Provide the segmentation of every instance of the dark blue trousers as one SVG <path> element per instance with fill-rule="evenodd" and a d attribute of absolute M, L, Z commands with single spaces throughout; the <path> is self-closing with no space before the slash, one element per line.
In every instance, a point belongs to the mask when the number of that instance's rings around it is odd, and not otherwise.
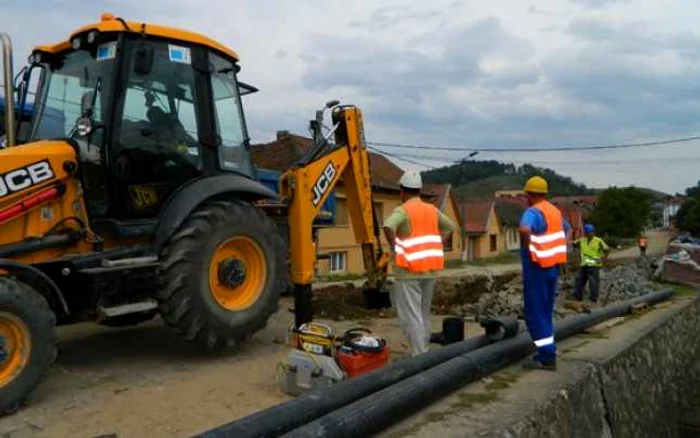
<path fill-rule="evenodd" d="M 524 315 L 528 330 L 537 348 L 536 360 L 545 363 L 550 363 L 556 359 L 556 349 L 554 341 L 553 320 L 554 303 L 559 275 L 559 267 L 543 269 L 531 264 L 523 266 L 524 296 Z"/>

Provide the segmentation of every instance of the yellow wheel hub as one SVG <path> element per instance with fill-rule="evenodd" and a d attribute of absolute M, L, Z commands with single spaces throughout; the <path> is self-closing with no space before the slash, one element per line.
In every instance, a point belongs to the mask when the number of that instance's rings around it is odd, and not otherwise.
<path fill-rule="evenodd" d="M 260 246 L 249 237 L 237 236 L 229 239 L 218 246 L 211 259 L 209 273 L 209 284 L 211 292 L 218 304 L 229 311 L 239 311 L 249 308 L 258 300 L 264 289 L 267 276 L 266 258 Z"/>
<path fill-rule="evenodd" d="M 4 354 L 0 354 L 0 387 L 7 385 L 22 371 L 28 362 L 31 349 L 31 339 L 29 331 L 26 325 L 15 315 L 5 312 L 0 312 L 0 344 L 4 341 L 2 348 Z"/>

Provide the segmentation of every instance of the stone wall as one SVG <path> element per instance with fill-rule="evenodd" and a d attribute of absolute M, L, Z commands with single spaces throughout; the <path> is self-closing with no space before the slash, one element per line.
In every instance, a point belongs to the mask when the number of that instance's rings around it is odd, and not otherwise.
<path fill-rule="evenodd" d="M 558 391 L 553 391 L 548 400 L 536 408 L 534 414 L 504 427 L 494 427 L 487 436 L 541 437 L 677 437 L 682 416 L 700 403 L 700 300 L 696 299 L 657 319 L 632 336 L 611 342 L 607 346 L 597 343 L 570 356 L 569 360 L 575 362 L 572 374 Z"/>

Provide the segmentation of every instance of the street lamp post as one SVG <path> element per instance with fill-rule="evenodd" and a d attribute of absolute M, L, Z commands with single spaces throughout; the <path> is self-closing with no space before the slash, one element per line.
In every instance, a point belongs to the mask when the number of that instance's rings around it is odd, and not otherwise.
<path fill-rule="evenodd" d="M 466 203 L 464 198 L 461 203 L 461 240 L 462 248 L 461 261 L 466 263 L 468 250 L 467 245 L 468 245 L 466 237 Z M 462 159 L 460 162 L 460 182 L 464 181 L 464 166 L 468 160 L 478 154 L 478 151 L 474 151 L 469 154 L 467 158 Z"/>

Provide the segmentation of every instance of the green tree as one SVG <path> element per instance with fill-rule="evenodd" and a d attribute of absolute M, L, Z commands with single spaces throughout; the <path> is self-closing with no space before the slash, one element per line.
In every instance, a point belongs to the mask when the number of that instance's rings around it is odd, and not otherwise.
<path fill-rule="evenodd" d="M 648 194 L 634 187 L 622 188 L 613 187 L 602 192 L 599 197 L 596 206 L 591 215 L 591 221 L 597 228 L 599 234 L 612 237 L 629 238 L 636 237 L 648 222 L 651 214 L 651 202 Z"/>
<path fill-rule="evenodd" d="M 696 186 L 686 189 L 686 196 L 691 197 L 696 197 L 700 196 L 700 179 L 696 185 Z"/>
<path fill-rule="evenodd" d="M 482 193 L 488 197 L 493 196 L 493 190 L 512 189 L 520 189 L 528 177 L 536 175 L 542 176 L 548 181 L 551 195 L 581 195 L 591 193 L 585 185 L 577 183 L 571 178 L 561 175 L 550 169 L 538 167 L 528 164 L 517 166 L 493 160 L 468 160 L 456 164 L 422 172 L 422 176 L 425 183 L 438 184 L 451 183 L 455 188 L 482 181 L 487 181 L 490 192 Z M 493 183 L 508 183 L 507 185 Z M 516 186 L 511 186 L 516 182 Z"/>
<path fill-rule="evenodd" d="M 694 236 L 700 236 L 700 180 L 697 185 L 686 190 L 686 194 L 690 197 L 681 206 L 675 217 L 675 224 L 678 229 L 688 232 Z"/>

